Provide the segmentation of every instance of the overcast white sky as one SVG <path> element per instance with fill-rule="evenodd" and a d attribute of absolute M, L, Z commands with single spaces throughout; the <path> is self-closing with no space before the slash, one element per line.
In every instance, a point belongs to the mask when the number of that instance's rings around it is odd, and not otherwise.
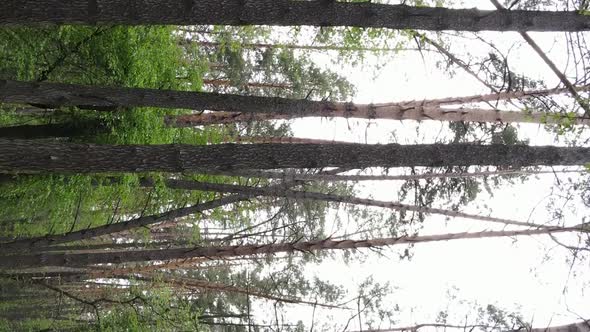
<path fill-rule="evenodd" d="M 520 306 L 520 312 L 537 327 L 565 324 L 578 320 L 579 316 L 590 317 L 590 301 L 584 301 L 590 267 L 587 261 L 577 262 L 571 274 L 567 260 L 572 257 L 562 248 L 555 248 L 555 244 L 547 237 L 529 238 L 477 240 L 469 240 L 417 245 L 413 250 L 414 255 L 411 261 L 399 261 L 395 253 L 399 249 L 391 248 L 388 260 L 374 255 L 364 263 L 346 266 L 339 261 L 326 261 L 320 266 L 307 272 L 352 287 L 371 274 L 378 281 L 387 281 L 399 288 L 388 300 L 401 306 L 403 312 L 396 318 L 399 326 L 432 322 L 439 311 L 449 307 L 455 317 L 448 322 L 461 324 L 476 318 L 468 312 L 469 305 L 458 305 L 458 300 L 475 301 L 481 305 L 494 304 L 504 309 L 512 310 Z M 415 99 L 468 95 L 487 92 L 481 84 L 460 72 L 452 79 L 433 68 L 436 60 L 425 53 L 426 64 L 416 52 L 401 53 L 383 69 L 374 81 L 367 71 L 348 67 L 342 70 L 358 88 L 358 94 L 354 101 L 360 103 L 397 101 Z M 391 142 L 391 133 L 395 132 L 399 143 L 432 143 L 434 138 L 446 124 L 427 122 L 420 124 L 420 136 L 415 135 L 417 123 L 410 121 L 392 121 L 334 120 L 310 118 L 293 121 L 294 136 L 372 143 Z M 545 206 L 556 177 L 552 174 L 534 177 L 524 184 L 500 188 L 492 198 L 483 192 L 477 199 L 478 204 L 487 203 L 492 216 L 526 221 L 531 216 L 530 222 L 541 223 L 551 222 Z M 512 67 L 545 79 L 549 87 L 556 86 L 558 82 L 533 52 L 524 45 L 512 50 L 510 56 Z M 445 221 L 442 217 L 430 216 L 426 221 L 426 231 L 430 233 L 486 229 L 490 226 L 479 222 L 460 220 Z M 520 125 L 519 135 L 536 145 L 555 144 L 552 137 L 540 125 Z M 367 183 L 360 192 L 385 200 L 396 200 L 396 186 L 393 182 Z M 557 63 L 562 69 L 565 61 L 553 39 L 564 35 L 533 34 L 535 38 Z M 501 45 L 509 46 L 520 37 L 515 33 L 489 34 L 485 36 Z M 571 201 L 578 211 L 567 216 L 568 223 L 577 224 L 588 211 L 579 203 Z M 312 309 L 298 308 L 292 312 L 292 320 L 303 319 L 309 325 Z M 316 324 L 326 320 L 328 312 L 316 312 Z M 331 312 L 336 322 L 349 314 Z M 464 210 L 486 214 L 473 205 Z M 448 297 L 449 291 L 458 297 L 453 304 Z M 562 181 L 576 175 L 558 175 Z M 353 322 L 348 330 L 359 330 Z M 562 292 L 567 284 L 568 292 Z"/>

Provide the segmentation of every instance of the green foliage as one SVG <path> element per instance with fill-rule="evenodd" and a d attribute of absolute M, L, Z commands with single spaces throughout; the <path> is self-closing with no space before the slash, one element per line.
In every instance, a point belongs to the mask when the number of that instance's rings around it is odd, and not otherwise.
<path fill-rule="evenodd" d="M 85 27 L 62 26 L 39 29 L 25 28 L 4 28 L 0 30 L 0 78 L 26 80 L 46 80 L 75 83 L 157 88 L 198 90 L 200 86 L 199 63 L 198 58 L 187 65 L 182 49 L 178 47 L 171 27 Z M 159 186 L 152 190 L 138 187 L 139 178 L 150 174 L 120 175 L 114 182 L 107 176 L 74 175 L 70 176 L 50 176 L 32 175 L 6 176 L 0 186 L 0 226 L 4 236 L 26 236 L 65 232 L 102 224 L 130 213 L 159 211 L 161 206 L 172 201 L 182 202 L 204 200 L 210 196 L 199 193 L 182 193 Z M 95 123 L 102 129 L 88 132 L 84 135 L 70 138 L 71 141 L 117 144 L 154 144 L 177 143 L 205 144 L 209 136 L 219 135 L 215 128 L 199 130 L 167 128 L 162 120 L 165 114 L 178 114 L 184 111 L 147 108 L 137 108 L 107 112 L 100 112 L 70 108 L 52 112 L 45 116 L 23 116 L 16 113 L 16 106 L 4 105 L 0 117 L 1 125 L 21 124 L 23 120 L 30 124 L 56 123 L 63 122 L 78 124 Z M 193 81 L 179 82 L 176 78 L 178 71 L 192 71 Z"/>
<path fill-rule="evenodd" d="M 207 329 L 199 323 L 200 310 L 195 310 L 190 301 L 178 296 L 168 289 L 164 288 L 157 291 L 151 291 L 146 295 L 139 291 L 132 292 L 132 296 L 140 298 L 141 305 L 124 307 L 119 307 L 115 310 L 111 310 L 105 315 L 101 319 L 97 330 L 103 332 L 111 332 L 126 331 L 131 332 L 154 331 L 206 331 Z"/>

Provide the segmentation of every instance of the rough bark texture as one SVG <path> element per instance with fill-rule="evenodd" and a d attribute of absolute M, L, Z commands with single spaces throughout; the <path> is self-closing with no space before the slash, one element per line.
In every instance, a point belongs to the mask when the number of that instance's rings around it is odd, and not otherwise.
<path fill-rule="evenodd" d="M 178 1 L 136 0 L 132 1 L 114 0 L 3 0 L 0 4 L 0 25 L 18 25 L 48 23 L 67 24 L 117 24 L 136 25 L 159 24 L 186 25 L 272 25 L 288 26 L 299 25 L 324 26 L 347 26 L 428 30 L 455 30 L 478 31 L 484 30 L 505 31 L 513 30 L 524 31 L 573 31 L 588 30 L 590 26 L 590 17 L 574 12 L 525 11 L 519 10 L 510 11 L 416 7 L 397 5 L 374 4 L 369 2 L 351 3 L 331 1 L 253 0 L 198 0 Z"/>
<path fill-rule="evenodd" d="M 200 125 L 227 124 L 232 123 L 258 121 L 281 120 L 309 117 L 329 117 L 400 120 L 413 120 L 420 121 L 431 120 L 438 121 L 504 123 L 523 123 L 558 124 L 563 122 L 590 125 L 590 119 L 581 116 L 575 117 L 568 117 L 558 113 L 509 111 L 475 108 L 447 108 L 424 106 L 405 106 L 393 105 L 387 106 L 343 104 L 333 103 L 333 109 L 315 113 L 305 110 L 295 113 L 252 113 L 220 112 L 172 116 L 166 117 L 166 122 L 169 126 L 178 127 L 190 127 Z"/>
<path fill-rule="evenodd" d="M 317 112 L 332 109 L 331 102 L 315 102 L 307 100 L 294 100 L 282 98 L 244 96 L 223 94 L 165 90 L 90 86 L 55 83 L 11 81 L 7 80 L 0 80 L 0 102 L 13 103 L 40 104 L 53 107 L 62 106 L 76 106 L 82 108 L 93 108 L 101 110 L 111 110 L 117 107 L 135 107 L 146 106 L 166 108 L 181 108 L 197 110 L 209 110 L 235 112 L 277 112 L 294 113 L 302 110 L 313 109 Z"/>
<path fill-rule="evenodd" d="M 306 168 L 338 167 L 349 168 L 422 166 L 432 167 L 484 165 L 519 167 L 541 165 L 583 165 L 590 162 L 590 148 L 584 147 L 529 146 L 521 145 L 432 144 L 418 145 L 402 145 L 394 144 L 376 145 L 354 144 L 226 144 L 199 146 L 177 144 L 163 145 L 101 145 L 29 141 L 25 140 L 0 140 L 0 173 L 66 173 L 135 172 L 197 172 L 209 169 L 223 171 L 255 169 Z"/>
<path fill-rule="evenodd" d="M 557 90 L 540 90 L 537 94 L 533 92 L 507 93 L 405 102 L 377 104 L 358 104 L 271 97 L 242 96 L 238 95 L 149 89 L 104 87 L 51 83 L 27 82 L 0 80 L 0 102 L 36 104 L 50 107 L 69 106 L 76 106 L 80 108 L 110 111 L 120 108 L 146 106 L 166 108 L 182 108 L 196 110 L 211 110 L 223 113 L 171 117 L 166 120 L 172 126 L 188 126 L 257 120 L 286 119 L 302 117 L 336 117 L 373 119 L 461 121 L 472 122 L 515 122 L 554 123 L 562 120 L 557 113 L 554 118 L 550 113 L 539 112 L 531 113 L 466 108 L 448 109 L 439 106 L 461 103 L 498 100 L 519 97 L 532 97 L 536 95 L 552 93 Z M 589 124 L 590 120 L 581 117 L 569 119 L 579 124 Z"/>
<path fill-rule="evenodd" d="M 5 256 L 0 262 L 0 268 L 7 269 L 19 269 L 32 267 L 51 266 L 83 267 L 88 265 L 112 263 L 117 264 L 129 262 L 150 261 L 163 261 L 173 259 L 200 257 L 212 258 L 219 257 L 223 258 L 250 255 L 273 254 L 281 252 L 308 251 L 365 248 L 429 242 L 433 242 L 460 239 L 472 239 L 508 237 L 582 231 L 587 231 L 583 225 L 568 228 L 558 227 L 512 231 L 488 231 L 472 233 L 468 232 L 418 236 L 405 236 L 394 238 L 380 238 L 364 240 L 333 240 L 329 239 L 306 242 L 221 246 L 166 249 L 126 251 L 112 251 L 100 253 L 48 253 L 28 255 L 19 255 Z"/>

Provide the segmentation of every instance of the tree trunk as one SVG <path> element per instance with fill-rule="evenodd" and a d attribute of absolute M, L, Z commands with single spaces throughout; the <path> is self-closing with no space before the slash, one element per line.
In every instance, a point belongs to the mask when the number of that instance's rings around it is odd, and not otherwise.
<path fill-rule="evenodd" d="M 357 169 L 369 167 L 410 167 L 415 166 L 438 167 L 480 165 L 520 167 L 542 165 L 583 165 L 590 162 L 590 147 L 567 147 L 512 145 L 440 144 L 408 145 L 389 144 L 381 145 L 355 144 L 226 144 L 198 146 L 178 144 L 160 145 L 104 145 L 30 141 L 22 140 L 0 140 L 0 173 L 58 173 L 62 174 L 116 172 L 199 172 L 207 169 L 223 171 L 259 169 L 343 167 Z"/>
<path fill-rule="evenodd" d="M 17 240 L 10 242 L 0 243 L 0 250 L 3 252 L 33 248 L 46 247 L 63 243 L 82 240 L 115 233 L 166 221 L 226 205 L 234 203 L 248 199 L 248 197 L 243 195 L 234 195 L 211 201 L 169 211 L 163 213 L 136 218 L 128 221 L 109 224 L 92 228 L 75 231 L 63 234 L 42 236 L 33 238 L 28 238 Z"/>
<path fill-rule="evenodd" d="M 63 243 L 88 239 L 109 234 L 117 233 L 168 221 L 222 206 L 247 200 L 251 196 L 241 195 L 238 194 L 203 203 L 181 208 L 158 214 L 147 216 L 143 216 L 123 222 L 115 223 L 63 234 L 43 236 L 39 237 L 22 239 L 9 242 L 0 243 L 0 251 L 5 252 L 33 248 L 46 247 Z M 345 169 L 333 169 L 320 172 L 319 174 L 334 175 L 347 170 Z M 297 180 L 292 182 L 286 182 L 276 185 L 286 188 L 297 184 Z"/>
<path fill-rule="evenodd" d="M 194 115 L 171 117 L 166 120 L 170 125 L 182 127 L 202 124 L 227 123 L 256 120 L 287 119 L 302 117 L 335 117 L 375 119 L 460 121 L 481 122 L 513 122 L 558 123 L 566 119 L 578 124 L 589 124 L 590 120 L 582 117 L 569 117 L 543 112 L 532 113 L 465 108 L 449 109 L 439 106 L 461 103 L 487 101 L 520 97 L 532 97 L 539 95 L 532 92 L 517 92 L 394 103 L 372 104 L 358 104 L 271 97 L 242 96 L 238 95 L 150 89 L 106 87 L 0 80 L 0 102 L 12 103 L 43 104 L 51 107 L 74 106 L 85 109 L 112 111 L 120 108 L 145 106 L 152 107 L 221 111 L 231 113 Z M 551 93 L 552 89 L 539 92 Z M 260 115 L 253 113 L 266 113 Z"/>
<path fill-rule="evenodd" d="M 167 187 L 175 189 L 210 191 L 230 193 L 245 195 L 251 197 L 263 196 L 276 197 L 281 197 L 305 200 L 310 200 L 352 204 L 385 208 L 400 211 L 410 211 L 428 214 L 436 214 L 454 218 L 463 218 L 503 224 L 531 227 L 543 227 L 545 226 L 513 220 L 483 216 L 442 209 L 409 205 L 395 202 L 383 201 L 331 194 L 326 194 L 317 192 L 299 191 L 289 189 L 276 186 L 266 188 L 201 182 L 186 180 L 169 179 L 165 181 Z"/>
<path fill-rule="evenodd" d="M 60 123 L 37 125 L 24 125 L 5 127 L 0 127 L 0 138 L 38 139 L 40 138 L 57 137 L 75 137 L 89 135 L 95 135 L 100 130 L 104 128 L 98 121 L 89 121 L 85 123 Z"/>
<path fill-rule="evenodd" d="M 247 87 L 254 88 L 271 88 L 286 89 L 290 89 L 294 87 L 290 84 L 280 83 L 275 83 L 253 82 L 246 82 L 242 84 Z M 216 79 L 203 79 L 203 84 L 217 86 L 238 86 L 241 84 L 236 84 L 230 80 Z"/>
<path fill-rule="evenodd" d="M 350 142 L 319 139 L 293 137 L 285 136 L 287 137 L 265 136 L 239 136 L 237 137 L 228 137 L 223 139 L 224 142 L 229 143 L 233 142 L 240 143 L 265 143 L 288 144 L 298 143 L 315 144 L 346 144 Z"/>
<path fill-rule="evenodd" d="M 498 330 L 498 326 L 482 325 L 456 325 L 440 323 L 427 323 L 425 324 L 420 324 L 412 326 L 397 327 L 381 329 L 371 329 L 361 331 L 363 332 L 416 332 L 424 328 L 440 328 L 445 330 L 450 329 L 465 330 L 467 329 L 472 330 L 476 329 L 487 330 Z M 516 330 L 507 330 L 504 332 L 590 332 L 590 321 L 581 322 L 560 326 L 552 326 L 537 328 L 523 328 Z M 362 332 L 360 331 L 350 331 L 353 332 Z"/>
<path fill-rule="evenodd" d="M 280 48 L 289 49 L 295 49 L 319 51 L 339 51 L 362 52 L 397 52 L 401 50 L 407 50 L 407 48 L 390 48 L 368 47 L 345 47 L 330 45 L 305 45 L 283 44 L 252 43 L 246 43 L 244 44 L 239 44 L 240 47 L 250 49 L 273 48 L 282 49 Z M 194 41 L 189 38 L 181 40 L 181 44 L 189 45 L 193 43 L 205 47 L 218 47 L 222 45 L 221 43 L 204 41 Z M 419 50 L 417 47 L 415 50 Z"/>
<path fill-rule="evenodd" d="M 170 116 L 166 117 L 166 122 L 169 126 L 178 127 L 190 127 L 200 125 L 227 124 L 243 122 L 279 120 L 285 120 L 308 117 L 326 117 L 397 120 L 410 120 L 423 121 L 427 120 L 457 122 L 518 123 L 561 124 L 559 123 L 590 124 L 590 119 L 582 116 L 569 117 L 559 113 L 509 111 L 475 108 L 450 108 L 409 106 L 405 108 L 396 105 L 384 106 L 343 104 L 337 109 L 333 109 L 328 112 L 319 112 L 305 111 L 289 114 L 280 112 L 274 113 L 221 112 Z M 348 107 L 349 109 L 342 109 Z"/>
<path fill-rule="evenodd" d="M 136 277 L 137 280 L 155 283 L 157 282 L 161 282 L 165 284 L 186 288 L 193 289 L 195 288 L 227 293 L 234 293 L 243 294 L 249 296 L 257 297 L 279 302 L 295 304 L 299 304 L 316 305 L 320 307 L 331 308 L 339 308 L 339 306 L 320 303 L 293 298 L 281 297 L 261 292 L 254 289 L 249 289 L 203 280 L 199 280 L 188 278 L 166 278 L 162 281 L 157 281 L 156 279 L 149 276 Z"/>
<path fill-rule="evenodd" d="M 214 257 L 235 257 L 239 256 L 273 254 L 282 252 L 335 250 L 366 248 L 418 243 L 435 242 L 462 239 L 473 239 L 507 237 L 524 236 L 570 232 L 588 231 L 587 225 L 579 225 L 572 227 L 554 227 L 539 229 L 532 229 L 509 231 L 498 231 L 468 232 L 418 236 L 404 236 L 393 238 L 381 238 L 362 240 L 333 240 L 329 239 L 303 242 L 272 244 L 261 244 L 203 247 L 146 250 L 126 251 L 111 251 L 100 253 L 45 253 L 41 254 L 4 256 L 0 261 L 0 268 L 7 269 L 20 269 L 32 267 L 53 266 L 83 267 L 96 264 L 105 264 L 109 263 L 118 264 L 130 262 L 164 261 L 166 260 L 199 257 L 209 258 Z"/>
<path fill-rule="evenodd" d="M 346 26 L 403 29 L 431 30 L 500 31 L 578 31 L 590 29 L 590 17 L 577 12 L 556 12 L 546 11 L 454 9 L 421 7 L 413 7 L 402 5 L 373 4 L 368 2 L 350 3 L 331 1 L 253 0 L 198 0 L 179 2 L 172 1 L 138 0 L 131 2 L 119 0 L 3 0 L 0 4 L 0 25 L 56 24 L 94 24 L 159 25 L 163 24 L 176 25 L 267 25 L 290 26 L 300 25 L 321 26 Z"/>
<path fill-rule="evenodd" d="M 397 175 L 367 175 L 363 174 L 341 175 L 309 174 L 290 172 L 263 171 L 261 170 L 244 171 L 228 172 L 207 172 L 207 174 L 216 175 L 233 176 L 272 179 L 279 179 L 285 181 L 402 181 L 428 179 L 461 178 L 489 177 L 502 176 L 514 176 L 525 175 L 548 174 L 573 173 L 585 173 L 589 171 L 581 169 L 563 170 L 546 170 L 524 169 L 522 170 L 495 170 L 471 172 L 456 172 L 434 173 L 409 174 Z"/>

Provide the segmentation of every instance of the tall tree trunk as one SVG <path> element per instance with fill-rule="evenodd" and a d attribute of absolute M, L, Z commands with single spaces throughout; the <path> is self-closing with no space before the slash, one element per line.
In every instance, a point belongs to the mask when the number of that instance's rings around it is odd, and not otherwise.
<path fill-rule="evenodd" d="M 207 210 L 234 203 L 248 199 L 248 197 L 243 195 L 234 195 L 211 201 L 173 210 L 158 214 L 140 217 L 123 222 L 114 223 L 62 234 L 21 239 L 9 242 L 0 243 L 0 250 L 3 252 L 33 248 L 46 247 L 63 243 L 82 240 L 120 232 L 150 225 L 201 212 Z"/>
<path fill-rule="evenodd" d="M 60 123 L 36 125 L 23 125 L 4 127 L 0 127 L 0 138 L 39 139 L 37 138 L 58 137 L 74 137 L 88 135 L 95 135 L 100 130 L 105 128 L 99 121 L 88 121 L 81 123 Z"/>
<path fill-rule="evenodd" d="M 424 328 L 433 328 L 467 330 L 466 329 L 472 330 L 476 329 L 487 330 L 498 330 L 498 326 L 482 325 L 456 325 L 440 323 L 427 323 L 411 326 L 397 327 L 381 329 L 373 329 L 361 330 L 364 332 L 416 332 Z M 590 320 L 561 326 L 552 326 L 536 328 L 523 328 L 516 330 L 507 330 L 504 332 L 590 332 Z M 362 331 L 350 331 L 353 332 L 360 332 Z"/>
<path fill-rule="evenodd" d="M 559 113 L 508 111 L 490 109 L 472 108 L 412 107 L 405 108 L 398 106 L 352 105 L 347 106 L 343 104 L 342 108 L 323 113 L 315 113 L 308 111 L 290 114 L 284 113 L 252 113 L 220 112 L 171 116 L 166 117 L 166 122 L 169 126 L 178 127 L 190 127 L 200 125 L 227 124 L 242 122 L 280 120 L 285 120 L 308 117 L 329 117 L 371 119 L 406 120 L 415 120 L 420 121 L 431 120 L 438 121 L 504 123 L 528 123 L 551 124 L 569 123 L 590 125 L 590 119 L 582 116 L 571 117 Z M 347 107 L 351 109 L 342 109 Z"/>
<path fill-rule="evenodd" d="M 404 236 L 393 238 L 379 238 L 363 240 L 336 240 L 328 239 L 304 242 L 223 246 L 163 249 L 127 251 L 111 251 L 100 253 L 46 253 L 40 254 L 3 256 L 0 262 L 0 268 L 7 269 L 20 269 L 32 267 L 51 266 L 83 267 L 96 264 L 157 261 L 198 257 L 235 257 L 239 256 L 273 254 L 283 252 L 331 250 L 354 249 L 432 242 L 436 242 L 460 239 L 474 239 L 525 236 L 557 233 L 562 232 L 571 232 L 588 231 L 588 225 L 580 225 L 572 227 L 554 227 L 539 229 L 532 229 L 508 231 L 493 231 L 452 233 L 444 234 L 417 236 Z"/>
<path fill-rule="evenodd" d="M 198 116 L 193 115 L 169 118 L 168 123 L 175 126 L 191 126 L 199 124 L 225 123 L 254 120 L 283 119 L 302 117 L 353 117 L 371 119 L 461 121 L 484 122 L 513 122 L 558 123 L 565 118 L 579 124 L 589 124 L 590 120 L 580 117 L 569 118 L 542 112 L 532 113 L 464 108 L 449 109 L 438 106 L 469 102 L 487 101 L 519 97 L 531 97 L 538 95 L 533 92 L 519 92 L 404 102 L 377 104 L 358 104 L 271 97 L 242 96 L 238 95 L 180 91 L 131 88 L 101 87 L 53 83 L 40 83 L 0 80 L 0 102 L 15 103 L 40 104 L 53 107 L 66 106 L 76 106 L 81 108 L 113 111 L 118 108 L 143 106 L 169 108 L 182 108 L 196 110 L 211 110 L 233 113 L 209 114 Z M 540 92 L 551 93 L 548 89 Z M 253 113 L 266 113 L 259 116 Z"/>
<path fill-rule="evenodd" d="M 147 216 L 143 216 L 123 222 L 115 223 L 63 234 L 43 236 L 16 240 L 11 242 L 0 243 L 0 251 L 5 252 L 33 248 L 46 247 L 63 243 L 88 239 L 109 234 L 117 233 L 168 221 L 222 206 L 246 200 L 251 197 L 238 194 L 191 206 L 181 208 L 158 214 Z M 334 175 L 347 170 L 339 168 L 320 172 L 321 174 Z M 298 183 L 296 180 L 292 182 L 286 182 L 276 185 L 287 188 Z"/>
<path fill-rule="evenodd" d="M 291 144 L 295 143 L 318 144 L 346 144 L 350 142 L 320 139 L 302 138 L 285 136 L 287 137 L 255 136 L 239 136 L 237 137 L 228 137 L 223 139 L 224 142 L 229 143 L 233 142 L 240 143 L 262 143 Z"/>
<path fill-rule="evenodd" d="M 590 18 L 578 12 L 525 11 L 521 10 L 503 11 L 417 7 L 398 5 L 375 4 L 368 2 L 350 3 L 331 1 L 253 0 L 196 0 L 183 2 L 147 0 L 137 0 L 131 3 L 120 0 L 3 0 L 0 4 L 0 25 L 19 25 L 49 23 L 66 24 L 116 24 L 137 25 L 160 24 L 183 25 L 267 25 L 290 26 L 299 25 L 322 26 L 350 26 L 401 29 L 434 30 L 455 30 L 478 31 L 484 30 L 503 31 L 515 30 L 520 31 L 578 31 L 590 29 Z"/>
<path fill-rule="evenodd" d="M 162 282 L 166 284 L 172 285 L 185 288 L 194 289 L 194 288 L 214 291 L 228 293 L 235 293 L 262 298 L 274 301 L 295 304 L 300 304 L 315 305 L 328 308 L 340 308 L 339 306 L 320 303 L 293 298 L 281 297 L 261 292 L 254 289 L 248 289 L 209 281 L 192 279 L 190 278 L 166 278 L 162 281 L 158 281 L 154 278 L 149 276 L 136 277 L 137 280 L 155 283 L 156 282 Z"/>
<path fill-rule="evenodd" d="M 573 173 L 584 173 L 589 172 L 584 169 L 547 170 L 524 169 L 522 170 L 495 170 L 471 172 L 456 172 L 434 173 L 409 174 L 397 175 L 366 175 L 362 174 L 342 175 L 312 174 L 289 172 L 264 171 L 260 170 L 225 172 L 207 172 L 207 174 L 218 175 L 247 177 L 271 179 L 280 179 L 284 181 L 400 181 L 443 178 L 464 178 L 525 175 L 546 174 Z"/>
<path fill-rule="evenodd" d="M 254 88 L 270 88 L 287 89 L 291 89 L 293 86 L 289 84 L 281 83 L 275 83 L 253 82 L 246 82 L 242 84 L 247 87 Z M 229 80 L 217 79 L 203 79 L 203 84 L 217 86 L 234 86 L 237 85 Z"/>
<path fill-rule="evenodd" d="M 327 51 L 333 50 L 334 51 L 347 51 L 366 52 L 364 51 L 373 52 L 397 52 L 401 50 L 407 50 L 407 48 L 397 49 L 399 48 L 361 47 L 345 47 L 330 45 L 306 45 L 284 44 L 251 43 L 246 43 L 238 45 L 243 48 L 253 49 L 270 48 L 300 49 L 304 50 Z M 204 41 L 195 41 L 188 39 L 181 39 L 181 44 L 189 45 L 194 43 L 204 47 L 218 47 L 222 45 L 221 43 Z M 420 50 L 416 48 L 415 50 Z"/>
<path fill-rule="evenodd" d="M 590 147 L 567 147 L 512 145 L 440 144 L 408 145 L 389 144 L 381 145 L 349 144 L 226 144 L 199 146 L 177 144 L 161 145 L 99 145 L 0 139 L 0 173 L 60 173 L 65 174 L 80 173 L 123 172 L 197 172 L 209 169 L 223 171 L 259 169 L 343 167 L 348 168 L 422 166 L 435 167 L 481 165 L 520 167 L 542 165 L 583 165 L 590 162 Z"/>
<path fill-rule="evenodd" d="M 426 207 L 415 206 L 394 202 L 374 200 L 356 197 L 305 191 L 298 191 L 276 186 L 266 188 L 224 184 L 209 183 L 186 180 L 169 179 L 165 181 L 167 187 L 177 189 L 211 191 L 240 194 L 252 197 L 263 196 L 293 198 L 293 199 L 321 201 L 352 204 L 379 207 L 400 211 L 410 211 L 428 214 L 436 214 L 454 218 L 463 218 L 510 225 L 533 227 L 545 227 L 543 226 L 525 222 L 521 222 L 514 220 L 484 216 L 442 209 Z"/>

